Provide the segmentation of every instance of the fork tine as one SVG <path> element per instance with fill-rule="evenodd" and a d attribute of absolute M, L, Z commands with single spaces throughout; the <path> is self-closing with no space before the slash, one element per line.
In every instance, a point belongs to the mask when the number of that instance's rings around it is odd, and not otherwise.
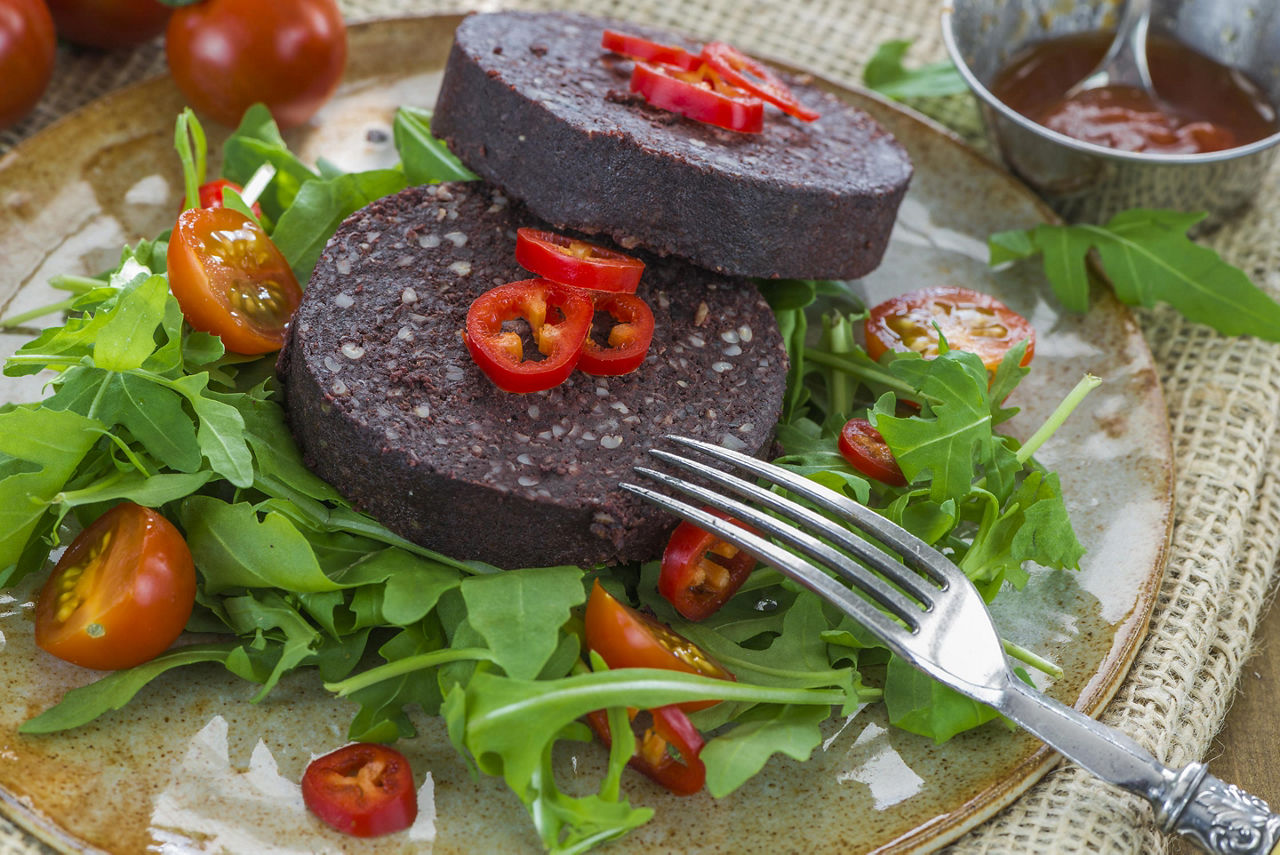
<path fill-rule="evenodd" d="M 921 604 L 913 601 L 830 546 L 812 535 L 794 520 L 782 522 L 750 505 L 739 502 L 723 494 L 665 473 L 643 467 L 636 467 L 635 471 L 720 510 L 771 535 L 796 549 L 820 565 L 834 571 L 859 588 L 916 631 Z M 734 492 L 763 502 L 762 494 L 771 495 L 769 491 L 745 482 L 730 486 Z M 804 510 L 798 506 L 783 500 L 784 512 Z M 824 528 L 838 533 L 838 528 L 824 521 Z M 721 477 L 733 481 L 734 477 L 720 473 Z"/>
<path fill-rule="evenodd" d="M 805 530 L 815 532 L 847 551 L 897 585 L 926 607 L 932 607 L 937 589 L 882 550 L 815 511 L 759 486 L 706 464 L 658 449 L 650 449 L 651 454 L 673 465 L 694 473 L 797 522 Z M 807 553 L 820 562 L 831 564 L 843 576 L 851 581 L 865 575 L 865 569 L 851 563 L 847 557 L 838 553 L 818 555 Z"/>
<path fill-rule="evenodd" d="M 666 435 L 666 439 L 699 451 L 711 457 L 743 469 L 791 491 L 847 520 L 901 556 L 908 565 L 926 574 L 944 588 L 953 583 L 967 584 L 964 574 L 939 552 L 905 529 L 857 502 L 815 483 L 804 477 L 748 455 L 706 442 L 676 435 Z"/>
<path fill-rule="evenodd" d="M 624 482 L 620 486 L 736 546 L 789 576 L 815 593 L 840 607 L 877 636 L 894 652 L 902 656 L 914 658 L 902 644 L 901 639 L 908 636 L 908 630 L 846 586 L 779 546 L 730 522 L 724 520 L 698 507 L 642 486 Z M 760 528 L 779 527 L 777 521 L 736 501 L 718 497 L 719 501 L 713 505 L 741 519 L 755 515 L 766 522 Z"/>

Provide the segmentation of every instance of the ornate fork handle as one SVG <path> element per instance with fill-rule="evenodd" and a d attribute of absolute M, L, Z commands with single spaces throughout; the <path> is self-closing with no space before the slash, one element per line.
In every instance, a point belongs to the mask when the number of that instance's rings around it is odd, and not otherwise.
<path fill-rule="evenodd" d="M 1162 830 L 1174 832 L 1188 838 L 1207 851 L 1221 855 L 1253 855 L 1257 853 L 1276 855 L 1280 852 L 1280 817 L 1272 812 L 1266 802 L 1234 785 L 1226 783 L 1210 774 L 1202 763 L 1191 763 L 1178 774 L 1169 797 L 1157 809 L 1156 821 Z"/>

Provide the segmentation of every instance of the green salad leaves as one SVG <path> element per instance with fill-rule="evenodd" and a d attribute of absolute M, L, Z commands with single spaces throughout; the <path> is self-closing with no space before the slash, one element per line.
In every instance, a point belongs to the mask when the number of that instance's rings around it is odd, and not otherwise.
<path fill-rule="evenodd" d="M 883 697 L 894 724 L 939 741 L 988 721 L 993 714 L 920 677 L 815 595 L 762 567 L 722 609 L 698 624 L 683 620 L 656 591 L 657 564 L 616 568 L 543 567 L 504 572 L 413 545 L 352 507 L 304 466 L 277 399 L 272 362 L 226 354 L 217 338 L 189 329 L 166 284 L 165 234 L 124 250 L 117 268 L 96 278 L 61 281 L 73 294 L 61 323 L 43 330 L 5 363 L 6 375 L 57 372 L 44 401 L 0 407 L 0 586 L 46 570 L 48 555 L 75 529 L 121 499 L 159 508 L 181 527 L 196 561 L 200 587 L 189 630 L 214 635 L 214 642 L 176 647 L 152 661 L 74 690 L 21 727 L 30 736 L 73 728 L 123 707 L 151 680 L 172 669 L 212 662 L 259 686 L 255 701 L 268 696 L 287 672 L 314 668 L 316 682 L 359 706 L 348 731 L 355 740 L 390 741 L 415 737 L 410 709 L 444 717 L 451 740 L 476 773 L 500 776 L 522 802 L 548 851 L 580 852 L 646 822 L 653 812 L 624 798 L 621 779 L 634 745 L 618 737 L 595 792 L 562 791 L 551 758 L 556 743 L 590 739 L 582 715 L 607 709 L 616 733 L 627 734 L 625 710 L 708 698 L 722 701 L 691 716 L 708 741 L 702 755 L 712 796 L 729 795 L 780 753 L 803 761 L 823 742 L 822 722 Z M 790 281 L 764 284 L 792 359 L 779 438 L 782 464 L 869 504 L 952 554 L 988 598 L 1026 584 L 1025 562 L 1071 569 L 1081 556 L 1055 476 L 1037 467 L 1030 456 L 1088 389 L 1085 381 L 1025 447 L 995 430 L 1013 413 L 1001 403 L 1024 375 L 1016 353 L 992 379 L 975 355 L 947 349 L 929 362 L 913 354 L 873 363 L 852 338 L 862 312 L 839 283 Z M 303 282 L 332 231 L 355 208 L 413 182 L 472 177 L 430 133 L 427 113 L 402 109 L 395 122 L 398 167 L 349 174 L 328 163 L 309 167 L 290 152 L 264 109 L 254 108 L 224 147 L 225 176 L 246 183 L 266 165 L 272 174 L 259 201 L 274 239 Z M 610 671 L 584 647 L 580 611 L 596 580 L 616 595 L 650 611 L 705 649 L 738 677 L 737 683 L 644 668 Z M 866 416 L 882 431 L 912 483 L 901 489 L 874 483 L 853 470 L 836 449 L 836 436 L 847 417 Z M 1010 654 L 1052 674 L 1053 665 L 1011 645 Z"/>
<path fill-rule="evenodd" d="M 1096 251 L 1118 299 L 1129 305 L 1148 307 L 1165 301 L 1190 320 L 1209 325 L 1225 335 L 1251 335 L 1270 341 L 1280 341 L 1280 305 L 1255 285 L 1243 271 L 1225 262 L 1215 251 L 1191 241 L 1186 232 L 1207 215 L 1163 210 L 1133 209 L 1116 214 L 1106 225 L 1039 225 L 1032 229 L 1001 232 L 989 237 L 990 260 L 993 265 L 1041 255 L 1046 275 L 1064 306 L 1079 313 L 1089 310 L 1090 282 L 1087 261 L 1090 250 Z"/>

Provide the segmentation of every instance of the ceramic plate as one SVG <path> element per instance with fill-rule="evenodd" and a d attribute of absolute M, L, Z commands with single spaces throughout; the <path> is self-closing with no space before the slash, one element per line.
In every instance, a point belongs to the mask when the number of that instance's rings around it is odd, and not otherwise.
<path fill-rule="evenodd" d="M 422 778 L 425 816 L 413 832 L 366 843 L 330 833 L 305 814 L 295 784 L 310 755 L 342 744 L 354 707 L 327 697 L 314 674 L 293 675 L 261 705 L 247 702 L 256 689 L 211 665 L 171 673 L 144 690 L 132 705 L 74 732 L 46 737 L 17 736 L 17 725 L 96 675 L 39 653 L 32 642 L 32 586 L 0 593 L 0 812 L 59 849 L 116 852 L 438 852 L 536 852 L 538 843 L 523 809 L 495 778 L 472 779 L 434 720 L 423 720 L 421 737 L 401 746 Z M 870 301 L 929 284 L 956 283 L 995 293 L 1032 320 L 1039 334 L 1032 374 L 1013 402 L 1024 408 L 1008 429 L 1026 436 L 1086 371 L 1107 379 L 1038 456 L 1060 474 L 1079 536 L 1089 550 L 1080 573 L 1037 573 L 1023 595 L 1001 598 L 998 617 L 1004 635 L 1060 663 L 1067 675 L 1050 692 L 1092 714 L 1116 691 L 1145 631 L 1162 568 L 1171 522 L 1171 456 L 1168 424 L 1150 354 L 1128 311 L 1106 298 L 1086 317 L 1062 316 L 1033 265 L 992 272 L 986 266 L 985 236 L 994 230 L 1031 226 L 1052 216 L 1021 185 L 943 131 L 870 95 L 836 89 L 843 97 L 877 115 L 909 149 L 917 170 L 882 268 L 852 288 Z M 670 797 L 637 776 L 628 783 L 631 799 L 657 808 L 657 819 L 613 847 L 617 851 L 846 853 L 872 850 L 903 851 L 940 845 L 1010 802 L 1051 766 L 1055 758 L 1029 737 L 994 724 L 942 745 L 888 728 L 877 704 L 831 726 L 828 738 L 808 764 L 779 760 L 728 799 Z M 0 163 L 0 257 L 3 268 L 0 314 L 8 315 L 57 298 L 44 283 L 55 272 L 89 273 L 115 265 L 121 244 L 168 228 L 179 205 L 181 182 L 171 125 L 183 102 L 167 80 L 155 80 L 106 97 L 28 141 Z M 350 169 L 392 163 L 389 122 L 395 104 L 431 105 L 457 18 L 423 18 L 370 23 L 351 30 L 351 65 L 343 89 L 310 126 L 290 135 L 307 160 L 322 155 Z M 591 745 L 561 757 L 564 778 L 599 775 L 603 753 Z M 4 379 L 3 398 L 25 401 L 39 396 L 39 381 Z M 7 354 L 26 336 L 6 338 Z"/>

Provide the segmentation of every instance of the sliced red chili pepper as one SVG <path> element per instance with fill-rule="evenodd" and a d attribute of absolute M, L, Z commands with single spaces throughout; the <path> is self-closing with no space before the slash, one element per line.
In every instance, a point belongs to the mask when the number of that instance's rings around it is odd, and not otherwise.
<path fill-rule="evenodd" d="M 199 207 L 204 208 L 219 208 L 224 207 L 223 198 L 223 188 L 229 187 L 238 192 L 242 192 L 243 188 L 239 184 L 224 178 L 205 183 L 199 187 Z M 263 215 L 262 209 L 258 203 L 254 202 L 251 207 L 254 214 L 257 218 L 261 219 Z"/>
<path fill-rule="evenodd" d="M 704 61 L 698 56 L 678 46 L 661 44 L 641 37 L 606 29 L 603 34 L 601 47 L 606 50 L 623 55 L 632 59 L 669 65 L 687 71 L 693 70 Z"/>
<path fill-rule="evenodd" d="M 681 615 L 690 620 L 702 620 L 717 611 L 741 586 L 756 566 L 756 559 L 744 551 L 685 520 L 674 530 L 664 551 L 658 583 L 658 591 Z M 710 513 L 749 529 L 750 528 L 713 509 L 708 509 Z"/>
<path fill-rule="evenodd" d="M 499 388 L 509 392 L 532 392 L 553 388 L 567 379 L 577 363 L 592 323 L 593 307 L 587 292 L 558 284 L 545 279 L 530 279 L 499 286 L 478 297 L 469 307 L 463 339 L 474 361 Z M 526 321 L 543 359 L 526 359 L 521 334 L 511 329 L 504 330 L 503 325 L 519 318 Z"/>
<path fill-rule="evenodd" d="M 838 449 L 851 466 L 862 474 L 892 486 L 902 487 L 908 485 L 905 476 L 883 437 L 867 419 L 855 418 L 845 423 L 838 440 Z"/>
<path fill-rule="evenodd" d="M 417 795 L 409 762 L 402 754 L 386 746 L 366 743 L 354 743 L 315 759 L 306 768 L 301 783 L 303 802 L 318 818 L 339 831 L 361 837 L 384 835 L 410 827 L 418 813 Z"/>
<path fill-rule="evenodd" d="M 671 705 L 651 709 L 652 725 L 638 734 L 639 746 L 627 764 L 677 795 L 691 795 L 701 790 L 705 784 L 706 768 L 699 755 L 705 743 L 687 716 L 678 706 Z M 599 710 L 588 714 L 587 720 L 599 739 L 607 747 L 613 745 L 606 712 Z M 634 720 L 636 716 L 635 710 L 629 710 L 629 717 Z M 671 753 L 673 748 L 678 754 L 678 758 Z"/>
<path fill-rule="evenodd" d="M 711 69 L 718 73 L 726 84 L 775 105 L 788 114 L 807 122 L 816 120 L 821 114 L 800 103 L 788 86 L 772 71 L 763 64 L 723 42 L 710 42 L 703 47 L 701 57 Z"/>
<path fill-rule="evenodd" d="M 763 102 L 734 87 L 727 85 L 719 75 L 703 62 L 695 70 L 685 71 L 672 67 L 636 61 L 630 83 L 631 91 L 639 93 L 652 105 L 698 121 L 740 132 L 757 133 L 763 130 Z"/>
<path fill-rule="evenodd" d="M 517 229 L 516 262 L 536 275 L 563 284 L 598 291 L 634 293 L 637 288 L 645 265 L 639 259 L 598 245 L 548 231 L 525 227 Z"/>
<path fill-rule="evenodd" d="M 651 309 L 642 299 L 632 294 L 608 293 L 595 296 L 595 311 L 607 313 L 615 322 L 607 335 L 607 346 L 603 346 L 590 336 L 584 341 L 578 368 L 588 374 L 596 376 L 615 376 L 630 373 L 642 364 L 648 352 L 654 332 L 655 321 Z"/>

